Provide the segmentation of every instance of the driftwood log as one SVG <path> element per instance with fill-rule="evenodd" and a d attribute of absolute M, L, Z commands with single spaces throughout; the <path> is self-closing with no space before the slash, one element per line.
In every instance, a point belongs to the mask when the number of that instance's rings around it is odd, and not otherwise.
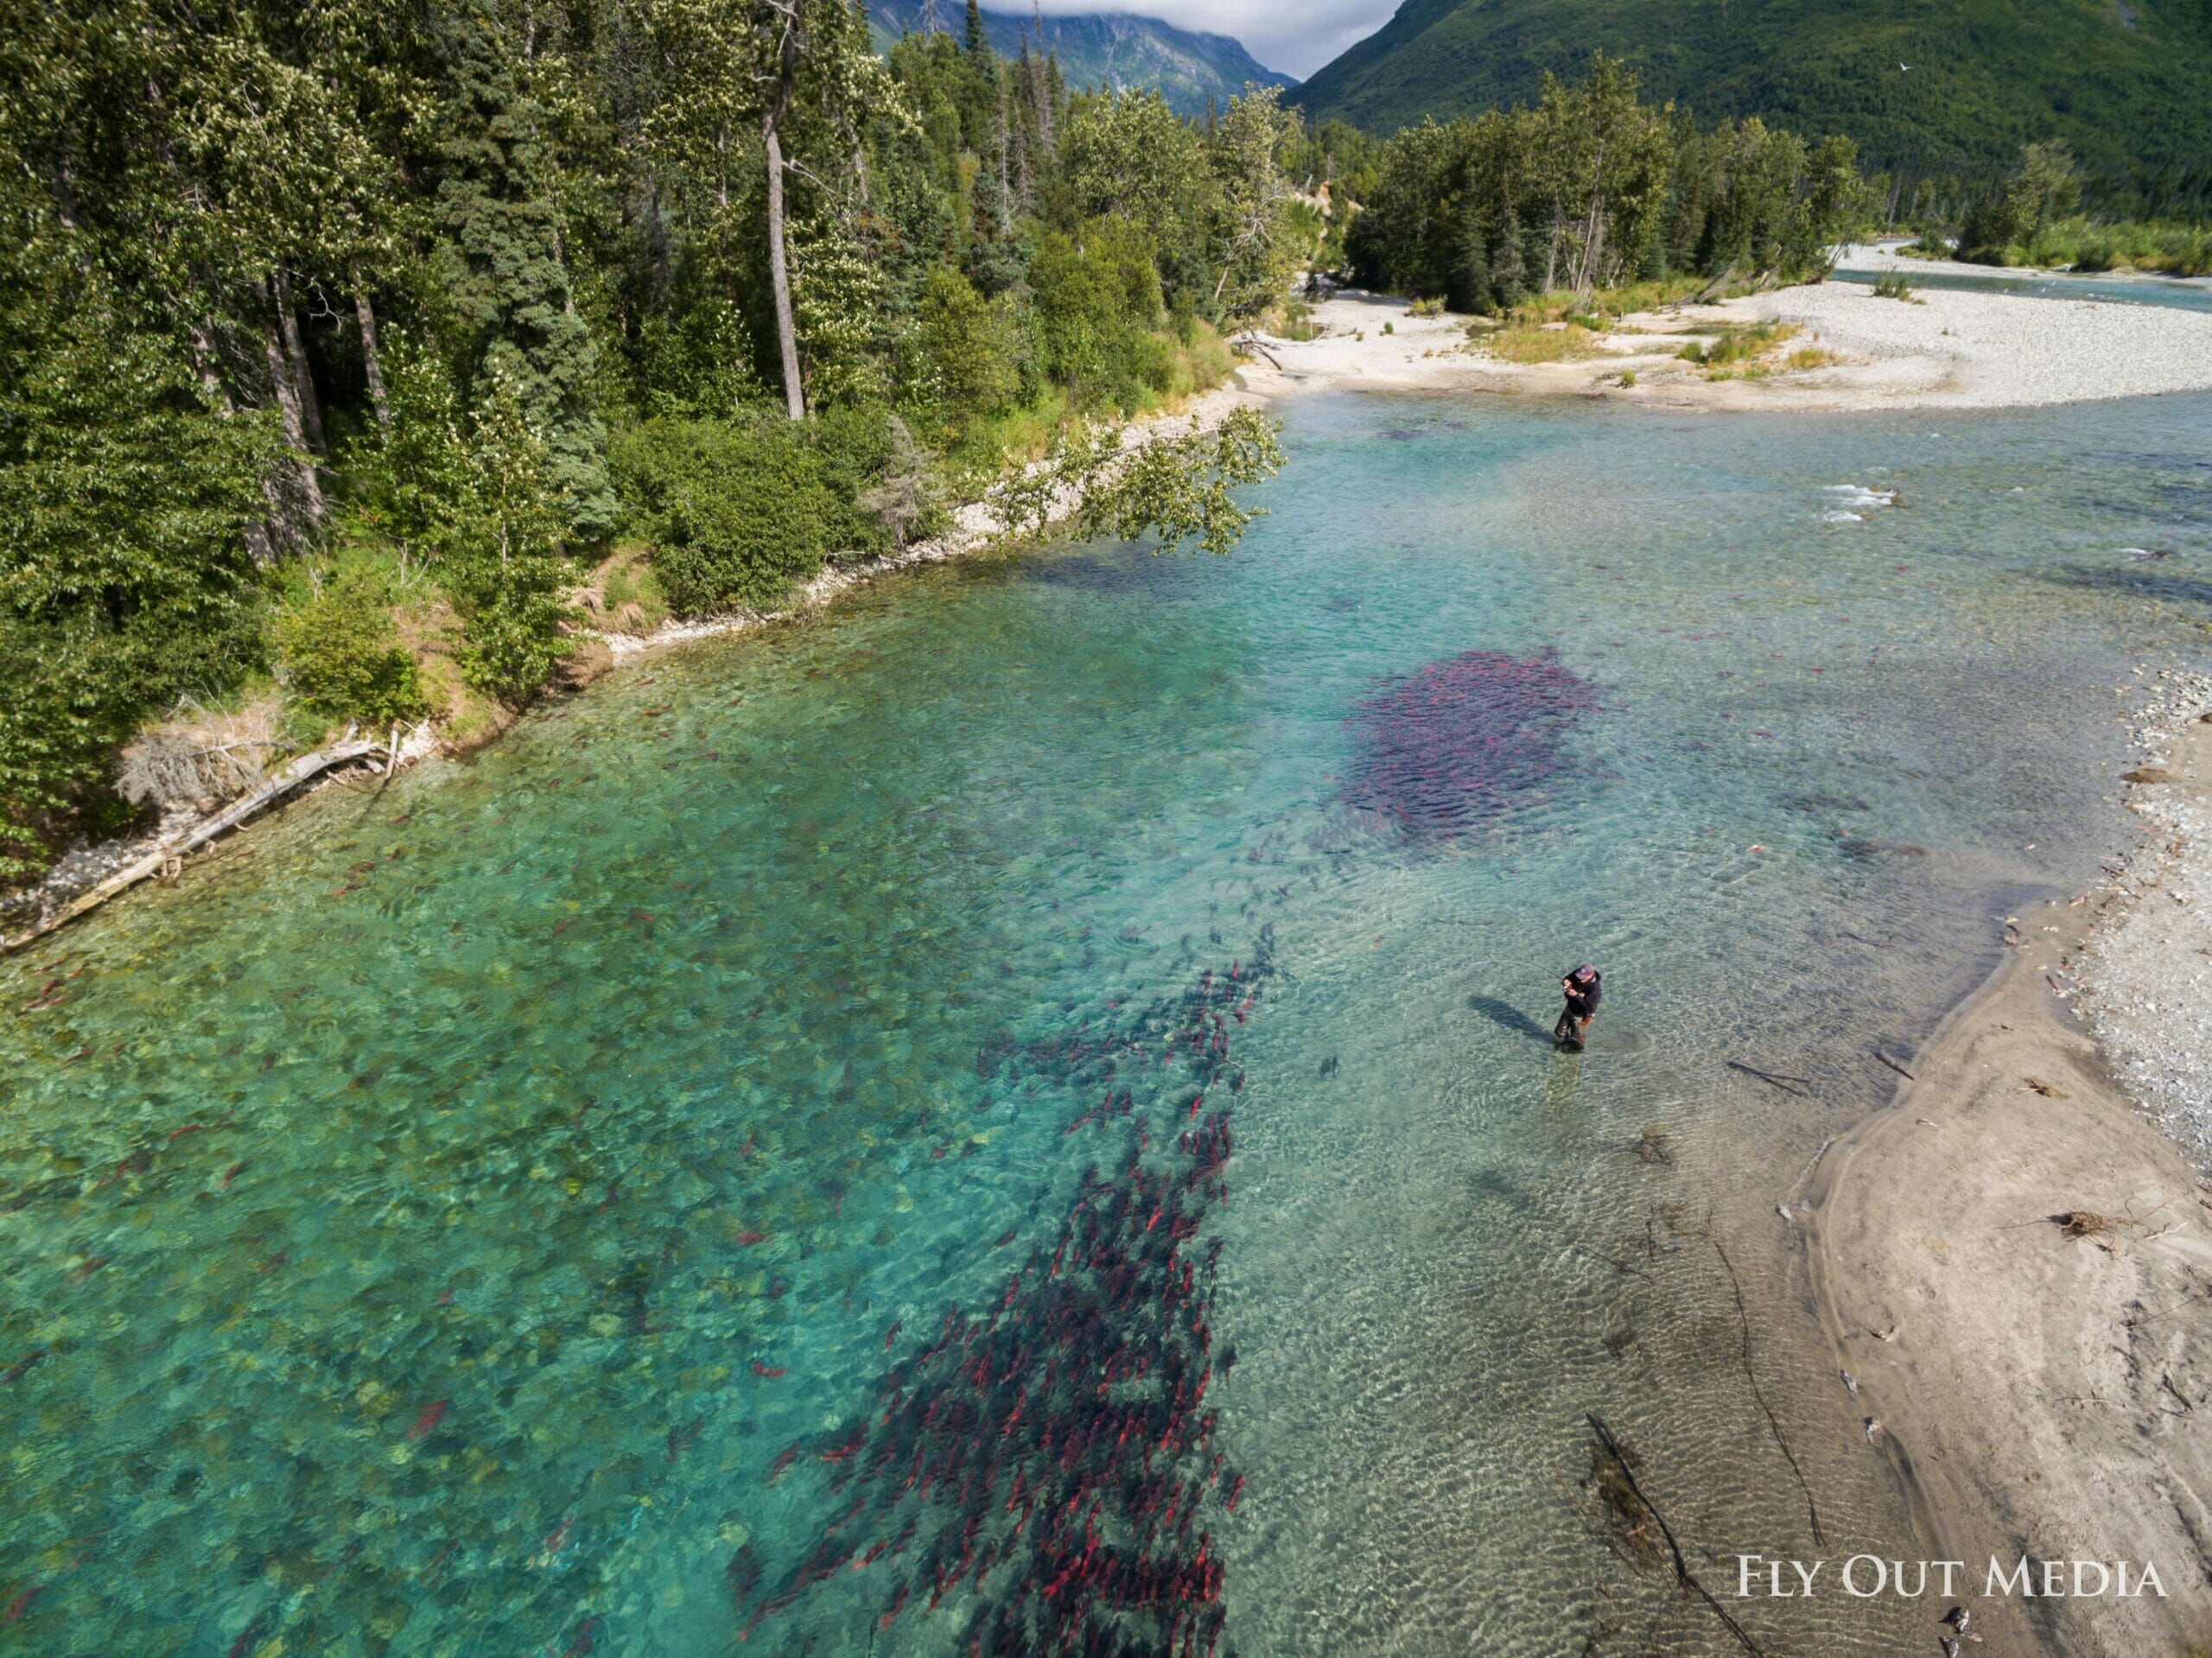
<path fill-rule="evenodd" d="M 1679 1585 L 1700 1598 L 1744 1648 L 1756 1658 L 1766 1658 L 1760 1648 L 1722 1604 L 1702 1585 L 1689 1568 L 1679 1542 L 1668 1521 L 1637 1480 L 1628 1453 L 1606 1424 L 1593 1413 L 1586 1415 L 1605 1454 L 1617 1468 L 1628 1488 L 1657 1526 L 1668 1547 Z"/>
<path fill-rule="evenodd" d="M 1255 353 L 1264 358 L 1280 372 L 1282 369 L 1282 365 L 1271 351 L 1259 340 L 1255 334 L 1248 332 L 1231 341 L 1232 349 Z"/>
<path fill-rule="evenodd" d="M 387 746 L 372 741 L 350 740 L 296 759 L 259 787 L 192 830 L 180 841 L 156 849 L 83 893 L 29 931 L 0 943 L 0 953 L 12 953 L 51 933 L 243 823 L 313 778 L 341 765 L 389 754 Z"/>

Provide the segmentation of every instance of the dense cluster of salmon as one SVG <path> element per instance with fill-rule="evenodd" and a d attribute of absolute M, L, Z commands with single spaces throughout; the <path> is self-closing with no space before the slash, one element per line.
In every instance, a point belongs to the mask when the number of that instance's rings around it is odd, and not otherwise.
<path fill-rule="evenodd" d="M 896 1362 L 883 1380 L 880 1408 L 822 1439 L 791 1445 L 775 1462 L 772 1481 L 803 1457 L 828 1464 L 830 1486 L 848 1506 L 806 1560 L 771 1589 L 748 1544 L 727 1568 L 746 1633 L 844 1571 L 880 1572 L 884 1625 L 953 1603 L 979 1658 L 1038 1654 L 1209 1655 L 1222 1635 L 1223 1567 L 1204 1518 L 1235 1511 L 1243 1483 L 1217 1448 L 1210 1394 L 1228 1379 L 1236 1354 L 1216 1345 L 1209 1320 L 1222 1242 L 1200 1236 L 1211 1210 L 1228 1197 L 1231 1106 L 1243 1083 L 1230 1062 L 1230 1036 L 1253 1010 L 1269 970 L 1263 960 L 1200 978 L 1123 1026 L 984 1052 L 978 1072 L 1027 1071 L 1090 1102 L 1065 1131 L 1096 1136 L 1113 1150 L 1086 1167 L 1052 1247 L 1034 1247 L 987 1313 L 950 1306 L 928 1344 Z"/>

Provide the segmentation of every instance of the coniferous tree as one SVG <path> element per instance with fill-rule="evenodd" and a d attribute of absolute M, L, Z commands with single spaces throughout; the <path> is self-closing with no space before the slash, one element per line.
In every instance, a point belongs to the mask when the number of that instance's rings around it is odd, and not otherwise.
<path fill-rule="evenodd" d="M 558 556 L 574 523 L 564 500 L 547 493 L 543 480 L 560 473 L 561 462 L 533 409 L 540 393 L 518 370 L 516 356 L 498 356 L 490 360 L 460 471 L 461 482 L 435 533 L 450 593 L 470 625 L 461 665 L 471 683 L 500 702 L 519 706 L 542 687 L 563 652 L 558 625 L 567 613 L 558 596 L 563 574 Z"/>
<path fill-rule="evenodd" d="M 19 202 L 14 225 L 31 231 L 25 245 L 0 255 L 0 886 L 43 867 L 74 811 L 92 807 L 112 756 L 143 712 L 190 689 L 227 684 L 262 661 L 253 609 L 252 528 L 268 509 L 259 486 L 277 458 L 282 435 L 268 416 L 223 415 L 183 349 L 158 334 L 136 330 L 104 276 L 70 256 L 78 251 L 47 213 Z"/>
<path fill-rule="evenodd" d="M 1486 313 L 1492 308 L 1494 295 L 1491 280 L 1489 248 L 1490 232 L 1487 216 L 1478 204 L 1471 202 L 1463 206 L 1449 295 L 1453 308 L 1471 314 Z"/>
<path fill-rule="evenodd" d="M 1598 57 L 1580 86 L 1548 79 L 1539 107 L 1408 129 L 1379 148 L 1345 246 L 1357 279 L 1368 286 L 1422 295 L 1451 289 L 1467 208 L 1493 216 L 1488 276 L 1497 303 L 1510 306 L 1526 295 L 1562 289 L 1583 293 L 1670 270 L 1818 278 L 1826 273 L 1827 251 L 1862 215 L 1865 196 L 1849 147 L 1831 140 L 1813 151 L 1797 137 L 1753 119 L 1700 131 L 1684 116 L 1638 105 L 1628 76 Z"/>
<path fill-rule="evenodd" d="M 450 67 L 438 160 L 437 218 L 454 264 L 451 302 L 476 337 L 471 378 L 538 435 L 547 467 L 546 486 L 557 496 L 575 535 L 591 541 L 612 530 L 616 511 L 604 468 L 605 429 L 592 404 L 598 357 L 588 325 L 578 310 L 563 243 L 563 212 L 550 133 L 551 113 L 528 83 L 537 52 L 489 3 L 475 0 L 451 19 L 445 35 Z"/>
<path fill-rule="evenodd" d="M 1509 310 L 1528 297 L 1527 258 L 1518 213 L 1510 207 L 1504 212 L 1489 262 L 1491 290 L 1499 308 Z"/>

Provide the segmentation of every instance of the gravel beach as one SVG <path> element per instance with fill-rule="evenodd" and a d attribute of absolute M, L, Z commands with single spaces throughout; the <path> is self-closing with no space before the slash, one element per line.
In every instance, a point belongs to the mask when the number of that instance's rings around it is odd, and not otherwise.
<path fill-rule="evenodd" d="M 1872 368 L 1911 365 L 1916 385 L 1896 388 L 1910 402 L 1954 407 L 2024 406 L 2176 392 L 2212 386 L 2212 311 L 1925 287 L 1906 300 L 1878 298 L 1865 283 L 1833 282 L 1780 290 L 1728 307 L 1800 326 L 1827 348 Z M 1857 269 L 1900 269 L 1909 278 L 1932 268 L 1922 262 L 1857 256 L 1851 260 Z M 1935 269 L 1989 276 L 1945 262 Z"/>
<path fill-rule="evenodd" d="M 2212 311 L 2010 293 L 1924 288 L 1908 300 L 1877 298 L 1866 282 L 1828 281 L 1705 306 L 1684 305 L 1628 317 L 1587 345 L 1591 355 L 1529 365 L 1499 360 L 1469 334 L 1468 320 L 1448 314 L 1417 317 L 1405 302 L 1346 289 L 1312 306 L 1317 336 L 1305 341 L 1260 336 L 1258 354 L 1239 379 L 1263 397 L 1313 391 L 1452 391 L 1594 396 L 1656 405 L 1735 410 L 2031 406 L 2212 389 Z M 1679 357 L 1687 338 L 1762 320 L 1793 324 L 1801 331 L 1789 349 L 1818 348 L 1833 359 L 1818 366 L 1715 377 Z M 1875 249 L 1847 249 L 1838 269 L 1993 276 L 1977 267 L 1906 260 Z M 2039 272 L 2038 289 L 2065 281 Z"/>
<path fill-rule="evenodd" d="M 2144 846 L 2118 870 L 2107 893 L 2120 900 L 2094 936 L 2078 964 L 2082 1007 L 2130 1098 L 2212 1176 L 2212 768 L 2203 762 L 2208 743 L 2186 722 L 2203 723 L 2197 710 L 2212 706 L 2212 678 L 2178 675 L 2162 683 L 2165 705 L 2147 718 L 2140 735 L 2146 753 L 2129 803 L 2149 831 Z"/>

